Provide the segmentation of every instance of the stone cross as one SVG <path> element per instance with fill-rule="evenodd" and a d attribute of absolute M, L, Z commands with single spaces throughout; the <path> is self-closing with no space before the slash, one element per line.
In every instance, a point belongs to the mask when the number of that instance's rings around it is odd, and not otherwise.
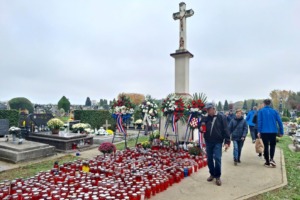
<path fill-rule="evenodd" d="M 175 13 L 173 13 L 173 19 L 175 20 L 179 19 L 180 20 L 180 24 L 179 29 L 180 29 L 179 42 L 179 50 L 185 50 L 186 48 L 186 18 L 189 17 L 193 16 L 194 12 L 192 9 L 188 10 L 186 10 L 186 4 L 183 2 L 182 1 L 179 5 L 179 12 Z"/>
<path fill-rule="evenodd" d="M 110 127 L 111 125 L 112 124 L 108 124 L 108 120 L 107 119 L 105 124 L 103 124 L 103 128 L 104 126 L 107 131 L 108 127 Z"/>

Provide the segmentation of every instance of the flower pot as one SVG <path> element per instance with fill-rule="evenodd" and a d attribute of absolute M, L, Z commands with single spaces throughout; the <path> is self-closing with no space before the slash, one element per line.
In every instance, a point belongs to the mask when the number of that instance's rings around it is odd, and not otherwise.
<path fill-rule="evenodd" d="M 141 130 L 142 128 L 142 124 L 135 124 L 137 125 L 137 129 Z"/>
<path fill-rule="evenodd" d="M 52 129 L 51 132 L 52 130 L 52 134 L 59 134 L 59 129 Z"/>

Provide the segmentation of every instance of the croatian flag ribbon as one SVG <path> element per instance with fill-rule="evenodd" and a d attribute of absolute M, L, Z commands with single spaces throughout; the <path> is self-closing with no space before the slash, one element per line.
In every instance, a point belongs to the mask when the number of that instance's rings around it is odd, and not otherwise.
<path fill-rule="evenodd" d="M 118 130 L 124 134 L 125 136 L 126 133 L 124 129 L 122 124 L 123 124 L 122 120 L 122 116 L 123 115 L 119 114 L 117 116 L 117 126 Z"/>
<path fill-rule="evenodd" d="M 173 114 L 172 121 L 172 128 L 173 132 L 176 132 L 176 116 L 177 115 Z"/>

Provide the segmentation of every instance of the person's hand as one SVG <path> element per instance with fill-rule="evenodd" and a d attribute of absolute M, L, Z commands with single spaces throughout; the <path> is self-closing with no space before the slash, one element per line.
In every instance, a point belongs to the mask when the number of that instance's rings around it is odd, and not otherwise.
<path fill-rule="evenodd" d="M 246 139 L 243 137 L 240 139 L 243 141 Z"/>
<path fill-rule="evenodd" d="M 257 134 L 258 138 L 261 138 L 261 134 L 259 133 Z"/>
<path fill-rule="evenodd" d="M 224 146 L 225 149 L 223 150 L 226 152 L 228 150 L 229 146 L 230 145 L 226 144 Z"/>

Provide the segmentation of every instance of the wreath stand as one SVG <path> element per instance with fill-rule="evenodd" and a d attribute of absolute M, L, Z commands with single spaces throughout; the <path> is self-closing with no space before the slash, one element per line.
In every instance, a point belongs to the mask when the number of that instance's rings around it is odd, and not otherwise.
<path fill-rule="evenodd" d="M 149 137 L 154 134 L 153 133 L 154 127 L 152 123 L 150 126 L 149 125 L 147 121 L 146 122 L 146 126 L 148 130 L 148 127 L 152 127 L 151 128 L 150 134 L 148 131 L 149 134 Z M 135 146 L 137 146 L 138 140 L 140 135 L 141 129 L 139 129 L 138 134 L 136 138 Z"/>
<path fill-rule="evenodd" d="M 126 127 L 123 126 L 123 123 L 122 126 L 123 131 L 120 131 L 118 126 L 117 124 L 117 128 L 121 134 L 122 132 L 123 134 L 123 136 L 116 136 L 116 133 L 113 134 L 112 143 L 114 143 L 115 138 L 123 138 L 125 142 L 124 143 L 124 149 L 127 149 L 128 145 L 127 147 L 127 132 Z M 124 120 L 124 121 L 126 125 L 128 121 Z M 116 119 L 117 123 L 118 123 L 118 122 Z"/>
<path fill-rule="evenodd" d="M 119 135 L 121 136 L 116 136 L 116 133 L 113 134 L 112 143 L 114 143 L 115 138 L 123 138 L 125 142 L 124 149 L 128 148 L 127 147 L 127 133 L 126 129 L 124 134 L 123 132 L 123 136 Z M 121 131 L 120 133 L 122 133 Z"/>
<path fill-rule="evenodd" d="M 169 114 L 168 113 L 167 118 L 165 125 L 165 129 L 164 138 L 166 138 L 166 139 L 170 136 L 175 136 L 175 144 L 177 148 L 178 151 L 179 147 L 179 139 L 178 132 L 178 128 L 177 128 L 175 128 L 174 134 L 169 134 L 168 131 L 169 126 L 170 122 L 171 120 L 172 122 L 172 116 L 173 115 Z M 179 121 L 175 122 L 176 126 L 177 127 L 178 123 L 178 122 Z"/>

